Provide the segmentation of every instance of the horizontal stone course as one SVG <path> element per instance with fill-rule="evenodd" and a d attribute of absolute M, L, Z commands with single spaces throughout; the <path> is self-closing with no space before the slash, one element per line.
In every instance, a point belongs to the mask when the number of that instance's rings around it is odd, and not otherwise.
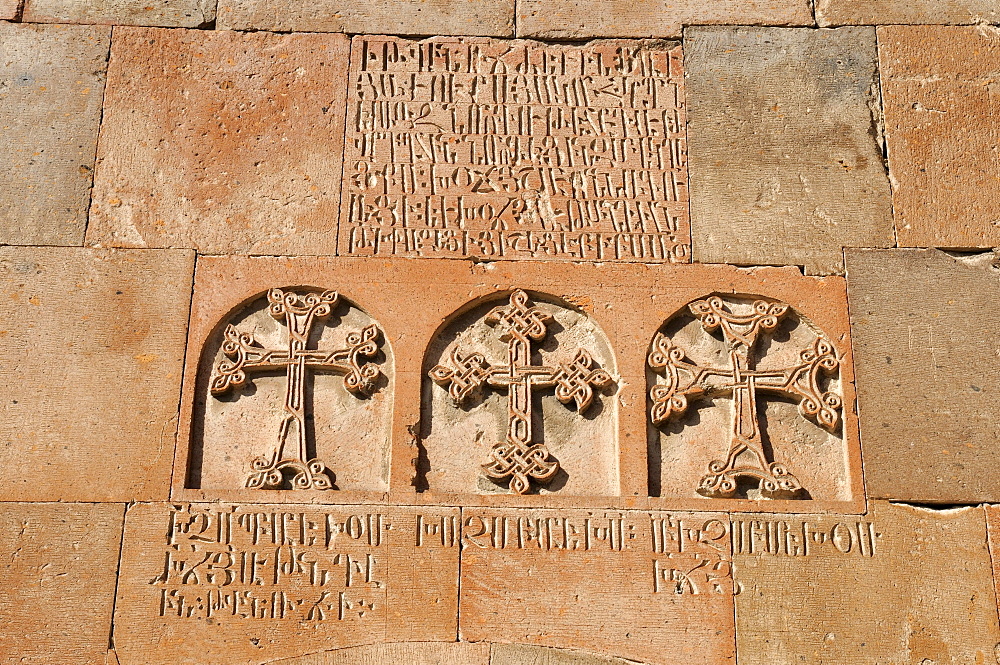
<path fill-rule="evenodd" d="M 99 24 L 175 27 L 201 27 L 212 24 L 215 20 L 215 0 L 25 0 L 23 20 L 27 22 Z"/>
<path fill-rule="evenodd" d="M 816 0 L 815 8 L 817 21 L 821 27 L 845 25 L 924 24 L 955 24 L 996 23 L 1000 17 L 1000 10 L 994 0 Z"/>

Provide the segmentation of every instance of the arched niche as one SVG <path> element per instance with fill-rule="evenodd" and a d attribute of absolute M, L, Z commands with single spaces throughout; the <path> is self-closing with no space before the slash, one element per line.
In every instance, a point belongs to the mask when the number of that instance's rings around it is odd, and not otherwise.
<path fill-rule="evenodd" d="M 843 355 L 826 333 L 790 306 L 767 297 L 750 294 L 709 294 L 690 303 L 666 320 L 651 343 L 647 357 L 647 403 L 649 418 L 649 482 L 652 495 L 667 497 L 846 500 L 851 497 L 847 448 L 844 438 L 840 365 Z"/>
<path fill-rule="evenodd" d="M 349 490 L 388 490 L 394 364 L 392 351 L 378 323 L 351 300 L 331 290 L 310 286 L 272 288 L 239 305 L 218 323 L 204 347 L 200 358 L 193 415 L 187 487 L 208 490 L 260 489 Z M 261 491 L 262 501 L 274 495 Z"/>
<path fill-rule="evenodd" d="M 613 352 L 601 328 L 583 311 L 552 295 L 518 290 L 499 293 L 471 303 L 447 319 L 430 342 L 423 365 L 422 412 L 417 488 L 451 493 L 516 494 L 611 495 L 618 494 L 617 371 Z"/>

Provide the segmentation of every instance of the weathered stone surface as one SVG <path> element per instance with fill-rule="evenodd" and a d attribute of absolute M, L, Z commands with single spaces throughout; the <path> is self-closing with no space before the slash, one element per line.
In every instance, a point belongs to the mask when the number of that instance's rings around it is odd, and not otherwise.
<path fill-rule="evenodd" d="M 16 20 L 18 12 L 20 8 L 20 0 L 0 0 L 0 20 Z"/>
<path fill-rule="evenodd" d="M 995 174 L 1000 165 L 993 122 L 1000 109 L 994 94 L 995 74 L 1000 65 L 1000 31 L 989 27 L 893 26 L 879 29 L 880 57 L 889 161 L 894 187 L 893 197 L 899 246 L 965 248 L 989 248 L 1000 244 L 1000 215 L 997 211 L 998 189 Z"/>
<path fill-rule="evenodd" d="M 866 485 L 869 496 L 923 502 L 966 503 L 1000 500 L 994 471 L 1000 427 L 993 416 L 1000 408 L 1000 313 L 992 305 L 1000 299 L 1000 283 L 993 253 L 959 259 L 934 250 L 849 250 L 847 254 L 848 278 L 864 451 Z"/>
<path fill-rule="evenodd" d="M 691 170 L 693 256 L 696 261 L 747 264 L 802 264 L 809 273 L 842 272 L 842 246 L 886 247 L 894 244 L 888 182 L 878 144 L 872 108 L 877 108 L 874 29 L 802 30 L 755 28 L 691 28 L 685 32 L 685 58 L 689 103 L 689 147 Z"/>
<path fill-rule="evenodd" d="M 346 648 L 298 658 L 276 660 L 274 665 L 382 665 L 390 663 L 405 663 L 409 665 L 490 665 L 490 645 L 455 642 L 446 643 L 417 642 L 409 643 L 377 644 Z"/>
<path fill-rule="evenodd" d="M 194 28 L 212 23 L 215 19 L 216 0 L 109 0 L 27 0 L 24 9 L 24 21 L 44 23 L 72 23 L 180 27 Z"/>
<path fill-rule="evenodd" d="M 891 24 L 952 24 L 997 23 L 1000 18 L 1000 10 L 994 0 L 816 0 L 816 16 L 819 26 Z"/>
<path fill-rule="evenodd" d="M 115 616 L 115 647 L 121 663 L 153 663 L 203 662 L 205 653 L 218 654 L 217 663 L 262 663 L 375 642 L 418 642 L 455 640 L 458 614 L 458 509 L 372 506 L 298 506 L 199 504 L 136 504 L 127 511 Z M 301 662 L 343 662 L 312 659 Z"/>
<path fill-rule="evenodd" d="M 0 505 L 0 619 L 0 658 L 6 663 L 47 663 L 63 665 L 92 665 L 103 662 L 108 649 L 124 511 L 123 504 L 67 504 L 12 503 Z"/>
<path fill-rule="evenodd" d="M 490 665 L 626 665 L 636 661 L 626 661 L 622 659 L 595 655 L 577 651 L 571 651 L 546 647 L 496 643 L 491 646 L 491 654 Z"/>
<path fill-rule="evenodd" d="M 845 283 L 841 277 L 806 277 L 793 268 L 738 269 L 731 266 L 612 264 L 525 261 L 480 263 L 427 259 L 370 259 L 351 257 L 206 257 L 198 259 L 172 495 L 173 500 L 359 503 L 384 502 L 386 490 L 405 504 L 418 489 L 423 503 L 530 506 L 575 506 L 729 510 L 752 505 L 771 511 L 859 511 L 864 509 Z M 768 328 L 746 358 L 757 367 L 755 424 L 770 440 L 734 432 L 732 413 L 752 401 L 751 386 L 736 377 L 728 354 L 719 355 L 726 336 L 705 322 L 675 338 L 671 322 L 697 302 L 714 303 L 718 295 L 720 319 L 764 309 L 758 325 Z M 716 461 L 745 443 L 764 459 L 737 459 L 764 474 L 738 478 L 740 487 L 707 495 L 699 490 Z M 666 361 L 654 361 L 657 353 L 705 365 L 709 379 L 691 386 L 692 366 L 675 367 L 680 378 L 671 398 Z M 790 497 L 778 487 L 757 487 L 763 477 L 783 476 L 770 466 L 775 462 L 791 472 L 808 492 Z M 319 318 L 298 328 L 305 345 L 291 348 L 287 314 L 292 305 Z M 649 428 L 650 404 L 673 405 L 692 403 L 665 415 L 661 426 Z M 689 356 L 668 351 L 659 333 L 668 334 Z"/>
<path fill-rule="evenodd" d="M 211 253 L 298 254 L 333 254 L 340 192 L 347 38 L 341 35 L 243 33 L 172 30 L 149 28 L 118 28 L 112 52 L 88 243 L 129 247 L 188 247 Z"/>
<path fill-rule="evenodd" d="M 993 569 L 994 588 L 997 594 L 998 603 L 1000 603 L 1000 506 L 996 505 L 985 505 L 987 524 L 989 547 Z"/>
<path fill-rule="evenodd" d="M 471 641 L 491 640 L 578 649 L 652 664 L 696 663 L 713 664 L 734 663 L 733 587 L 728 519 L 703 515 L 567 510 L 498 510 L 467 508 L 463 509 L 460 638 Z M 506 663 L 517 662 L 508 651 Z M 527 662 L 567 662 L 539 659 Z"/>
<path fill-rule="evenodd" d="M 514 0 L 321 0 L 310 3 L 289 3 L 276 12 L 274 4 L 265 0 L 219 0 L 218 21 L 220 27 L 235 30 L 250 30 L 336 32 L 360 34 L 512 36 L 514 31 Z"/>
<path fill-rule="evenodd" d="M 83 243 L 100 118 L 111 29 L 98 27 L 46 26 L 0 23 L 0 86 L 0 177 L 5 185 L 0 195 L 0 244 L 79 245 Z"/>
<path fill-rule="evenodd" d="M 3 367 L 18 379 L 1 382 L 0 397 L 5 416 L 0 422 L 0 465 L 10 471 L 0 490 L 0 500 L 123 501 L 166 497 L 177 412 L 193 262 L 192 253 L 179 251 L 121 251 L 71 248 L 6 248 L 0 249 L 0 289 L 4 292 L 0 344 Z"/>
<path fill-rule="evenodd" d="M 736 24 L 745 25 L 805 26 L 814 24 L 810 3 L 805 0 L 752 0 L 745 2 L 734 0 L 677 0 L 670 2 L 651 0 L 522 0 L 518 3 L 517 36 L 550 39 L 586 39 L 598 37 L 627 37 L 650 38 L 681 37 L 684 25 Z"/>
<path fill-rule="evenodd" d="M 610 41 L 578 46 L 468 38 L 436 38 L 419 42 L 391 37 L 355 37 L 352 49 L 344 192 L 338 249 L 341 255 L 418 256 L 450 258 L 690 261 L 683 79 L 679 44 L 659 42 Z"/>
<path fill-rule="evenodd" d="M 859 518 L 804 516 L 777 519 L 754 515 L 733 515 L 734 572 L 741 589 L 735 600 L 740 665 L 791 665 L 805 662 L 865 665 L 872 663 L 991 663 L 1000 637 L 983 510 L 980 506 L 940 511 L 876 502 L 870 514 Z"/>

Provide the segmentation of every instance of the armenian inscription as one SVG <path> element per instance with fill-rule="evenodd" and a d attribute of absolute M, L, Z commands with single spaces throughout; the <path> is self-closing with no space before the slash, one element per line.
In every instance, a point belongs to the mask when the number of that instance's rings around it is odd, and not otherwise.
<path fill-rule="evenodd" d="M 680 46 L 634 41 L 597 42 L 583 47 L 475 38 L 438 38 L 416 41 L 387 37 L 356 37 L 352 49 L 343 205 L 338 244 L 341 255 L 621 260 L 687 262 L 690 256 L 684 105 Z"/>

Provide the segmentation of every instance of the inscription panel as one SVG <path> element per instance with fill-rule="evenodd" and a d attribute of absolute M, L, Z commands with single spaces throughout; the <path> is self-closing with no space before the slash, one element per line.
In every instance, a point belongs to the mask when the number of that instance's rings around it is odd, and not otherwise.
<path fill-rule="evenodd" d="M 127 512 L 116 616 L 116 648 L 124 660 L 149 663 L 195 662 L 203 653 L 227 653 L 231 662 L 259 662 L 376 641 L 425 641 L 454 640 L 456 631 L 459 509 L 370 506 L 298 506 L 203 504 L 138 504 Z"/>
<path fill-rule="evenodd" d="M 606 260 L 688 262 L 690 254 L 684 101 L 680 46 L 661 42 L 605 41 L 581 47 L 479 38 L 439 38 L 417 41 L 388 37 L 356 37 L 352 46 L 344 191 L 338 243 L 339 254 L 457 258 Z"/>

